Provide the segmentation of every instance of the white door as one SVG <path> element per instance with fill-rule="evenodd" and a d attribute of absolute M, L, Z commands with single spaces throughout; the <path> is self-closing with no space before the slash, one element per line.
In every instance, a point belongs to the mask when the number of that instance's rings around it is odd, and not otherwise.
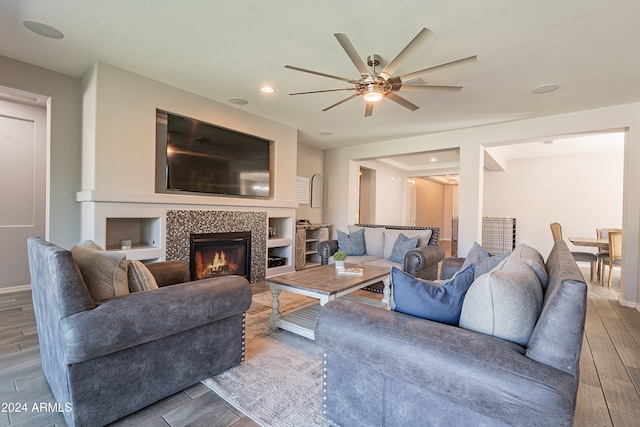
<path fill-rule="evenodd" d="M 30 284 L 26 244 L 27 237 L 34 236 L 45 238 L 46 180 L 46 109 L 0 101 L 0 288 Z"/>

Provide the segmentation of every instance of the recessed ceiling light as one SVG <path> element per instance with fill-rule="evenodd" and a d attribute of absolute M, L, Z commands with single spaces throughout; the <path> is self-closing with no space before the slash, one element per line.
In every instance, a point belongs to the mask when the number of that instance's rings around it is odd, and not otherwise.
<path fill-rule="evenodd" d="M 324 136 L 328 136 L 333 135 L 333 132 L 331 131 L 320 131 L 319 134 Z"/>
<path fill-rule="evenodd" d="M 26 28 L 35 33 L 44 37 L 55 39 L 61 39 L 64 37 L 63 33 L 56 29 L 48 25 L 35 21 L 24 21 L 23 24 Z"/>
<path fill-rule="evenodd" d="M 536 94 L 542 94 L 551 92 L 557 90 L 560 86 L 556 84 L 544 84 L 534 88 L 531 92 L 531 93 Z"/>
<path fill-rule="evenodd" d="M 264 93 L 273 93 L 275 91 L 274 88 L 273 88 L 269 86 L 262 86 L 260 90 Z"/>
<path fill-rule="evenodd" d="M 430 161 L 432 162 L 436 162 L 437 160 L 437 158 L 431 158 Z"/>
<path fill-rule="evenodd" d="M 239 105 L 243 105 L 248 104 L 248 101 L 245 99 L 238 97 L 231 97 L 228 99 L 230 103 L 231 103 Z"/>

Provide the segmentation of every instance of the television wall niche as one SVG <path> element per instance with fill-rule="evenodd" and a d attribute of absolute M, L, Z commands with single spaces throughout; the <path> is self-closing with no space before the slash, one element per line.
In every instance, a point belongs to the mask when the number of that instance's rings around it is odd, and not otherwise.
<path fill-rule="evenodd" d="M 272 141 L 217 126 L 187 117 L 161 110 L 156 110 L 156 192 L 259 198 L 271 198 L 271 149 Z"/>

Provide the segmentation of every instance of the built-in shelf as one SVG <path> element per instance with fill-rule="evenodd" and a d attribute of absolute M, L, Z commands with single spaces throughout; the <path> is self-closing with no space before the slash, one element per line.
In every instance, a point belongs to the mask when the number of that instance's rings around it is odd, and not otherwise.
<path fill-rule="evenodd" d="M 294 245 L 293 234 L 294 230 L 293 219 L 290 215 L 282 216 L 274 215 L 268 217 L 267 261 L 266 278 L 294 271 L 295 269 L 293 262 L 293 249 Z M 284 258 L 284 265 L 272 267 L 269 267 L 269 258 Z"/>
<path fill-rule="evenodd" d="M 156 247 L 145 244 L 133 244 L 131 249 L 123 249 L 118 245 L 107 245 L 106 249 L 110 251 L 126 253 L 127 259 L 133 259 L 143 261 L 156 261 L 161 259 L 163 255 L 161 248 Z"/>
<path fill-rule="evenodd" d="M 164 255 L 161 245 L 162 221 L 160 217 L 146 218 L 119 218 L 106 218 L 106 249 L 110 251 L 115 251 L 125 253 L 128 259 L 132 259 L 144 261 L 156 261 L 162 259 Z M 131 249 L 121 249 L 121 240 L 131 240 L 133 244 Z"/>
<path fill-rule="evenodd" d="M 293 244 L 293 243 L 292 239 L 288 238 L 271 238 L 267 240 L 267 247 L 270 248 L 289 246 Z"/>

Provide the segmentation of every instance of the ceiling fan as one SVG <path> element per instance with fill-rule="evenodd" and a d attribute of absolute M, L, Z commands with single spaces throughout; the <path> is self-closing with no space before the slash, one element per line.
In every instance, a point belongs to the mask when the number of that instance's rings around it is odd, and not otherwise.
<path fill-rule="evenodd" d="M 356 91 L 352 95 L 322 110 L 326 111 L 359 96 L 363 96 L 366 103 L 365 117 L 371 116 L 373 111 L 374 103 L 385 97 L 412 111 L 416 111 L 419 107 L 396 93 L 400 91 L 443 91 L 458 92 L 463 88 L 459 86 L 441 86 L 424 84 L 422 77 L 433 72 L 440 71 L 455 66 L 477 61 L 477 56 L 473 56 L 445 63 L 402 75 L 398 76 L 392 76 L 403 62 L 419 50 L 434 33 L 427 28 L 423 28 L 396 57 L 379 72 L 376 71 L 376 66 L 380 65 L 381 57 L 376 54 L 368 55 L 366 66 L 345 33 L 338 33 L 334 34 L 338 41 L 357 69 L 360 74 L 360 79 L 350 79 L 289 65 L 285 65 L 286 68 L 330 78 L 350 83 L 353 87 L 293 93 L 289 95 L 299 95 L 317 93 L 344 91 Z M 367 67 L 371 67 L 371 72 Z"/>

